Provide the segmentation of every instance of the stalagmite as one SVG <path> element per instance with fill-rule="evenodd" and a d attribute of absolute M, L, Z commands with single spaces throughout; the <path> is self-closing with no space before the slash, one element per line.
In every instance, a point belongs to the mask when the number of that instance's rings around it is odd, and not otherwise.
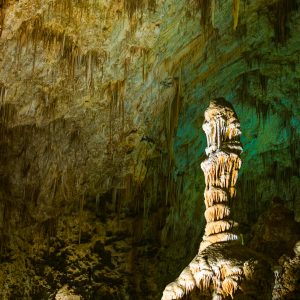
<path fill-rule="evenodd" d="M 190 293 L 197 286 L 199 293 L 203 292 L 211 294 L 212 299 L 222 300 L 228 297 L 234 298 L 236 294 L 242 295 L 247 298 L 247 291 L 258 289 L 256 299 L 270 299 L 273 276 L 268 264 L 256 254 L 241 244 L 238 229 L 238 224 L 231 217 L 232 205 L 235 195 L 235 186 L 241 164 L 240 154 L 243 150 L 239 139 L 241 134 L 238 118 L 230 103 L 221 97 L 211 102 L 205 113 L 203 128 L 207 138 L 207 147 L 205 151 L 209 157 L 200 164 L 204 174 L 206 187 L 204 193 L 206 209 L 204 214 L 207 222 L 204 235 L 197 255 L 173 283 L 168 284 L 163 293 L 162 300 L 180 299 L 186 294 Z M 243 287 L 249 285 L 249 289 L 240 289 L 243 281 Z"/>
<path fill-rule="evenodd" d="M 242 151 L 242 148 L 239 139 L 241 133 L 240 126 L 236 115 L 233 109 L 229 106 L 224 106 L 220 103 L 213 101 L 205 113 L 205 120 L 203 127 L 209 142 L 206 149 L 206 153 L 209 157 L 201 163 L 201 167 L 204 173 L 206 180 L 206 188 L 204 194 L 206 207 L 205 216 L 207 223 L 203 240 L 200 246 L 200 250 L 204 250 L 209 245 L 217 242 L 236 241 L 240 238 L 238 235 L 232 233 L 233 226 L 230 225 L 234 223 L 230 218 L 230 207 L 229 202 L 233 198 L 238 171 L 241 166 L 241 160 L 239 156 Z"/>

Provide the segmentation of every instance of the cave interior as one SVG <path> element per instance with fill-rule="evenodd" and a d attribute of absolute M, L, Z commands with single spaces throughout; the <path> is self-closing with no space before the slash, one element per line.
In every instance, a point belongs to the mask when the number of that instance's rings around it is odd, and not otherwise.
<path fill-rule="evenodd" d="M 0 300 L 79 300 L 238 299 L 300 299 L 300 28 L 300 0 L 38 0 L 0 0 Z M 242 134 L 231 134 L 224 156 L 218 156 L 224 149 L 218 144 L 212 152 L 204 150 L 210 145 L 202 126 L 210 121 L 206 113 L 214 99 L 222 99 L 234 112 L 234 123 Z M 234 162 L 234 197 L 224 204 L 213 204 L 206 176 L 217 159 L 230 162 L 231 157 Z M 219 274 L 213 267 L 226 260 L 230 269 Z M 226 241 L 221 239 L 211 222 L 217 222 L 220 231 L 226 231 Z M 232 150 L 233 144 L 242 147 L 243 151 Z M 218 281 L 221 274 L 226 279 Z"/>

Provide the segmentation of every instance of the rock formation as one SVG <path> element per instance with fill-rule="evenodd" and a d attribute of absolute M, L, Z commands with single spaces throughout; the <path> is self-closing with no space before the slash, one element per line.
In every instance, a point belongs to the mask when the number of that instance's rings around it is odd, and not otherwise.
<path fill-rule="evenodd" d="M 272 300 L 291 299 L 297 299 L 300 294 L 300 288 L 299 284 L 300 280 L 300 241 L 295 243 L 293 254 L 289 257 L 284 254 L 279 260 L 279 264 L 275 270 L 275 283 L 273 291 Z"/>
<path fill-rule="evenodd" d="M 162 300 L 180 299 L 186 294 L 190 293 L 196 286 L 204 293 L 211 293 L 214 300 L 226 299 L 229 295 L 233 298 L 240 297 L 247 299 L 255 295 L 252 291 L 255 291 L 257 299 L 271 299 L 272 275 L 268 263 L 240 243 L 237 231 L 237 223 L 231 219 L 231 204 L 235 195 L 235 186 L 241 164 L 240 154 L 242 149 L 239 139 L 241 134 L 239 121 L 231 105 L 222 98 L 211 102 L 205 113 L 205 121 L 203 126 L 207 139 L 206 153 L 209 157 L 201 164 L 205 177 L 206 188 L 204 194 L 206 208 L 205 217 L 207 222 L 203 239 L 200 245 L 199 253 L 183 271 L 176 280 L 168 285 L 164 290 Z"/>
<path fill-rule="evenodd" d="M 206 188 L 204 194 L 206 208 L 205 217 L 207 222 L 203 241 L 200 246 L 200 250 L 204 250 L 208 246 L 217 242 L 221 242 L 238 240 L 239 236 L 232 231 L 237 225 L 230 217 L 230 201 L 235 197 L 235 186 L 238 175 L 238 171 L 241 166 L 241 161 L 239 154 L 243 151 L 239 141 L 239 137 L 241 133 L 240 126 L 236 115 L 234 111 L 229 105 L 224 106 L 219 98 L 219 101 L 213 101 L 205 113 L 205 121 L 203 125 L 203 129 L 206 133 L 207 143 L 206 153 L 209 157 L 201 163 L 201 167 L 204 173 L 205 177 Z"/>
<path fill-rule="evenodd" d="M 287 268 L 276 260 L 285 255 L 293 265 L 292 248 L 300 236 L 294 234 L 300 220 L 300 60 L 300 0 L 224 0 L 0 0 L 0 300 L 48 300 L 62 295 L 61 290 L 66 284 L 70 293 L 85 299 L 117 300 L 130 299 L 159 300 L 167 283 L 173 281 L 197 253 L 205 226 L 204 201 L 199 201 L 199 191 L 204 191 L 205 181 L 199 162 L 206 146 L 205 135 L 199 133 L 207 100 L 221 95 L 235 103 L 235 110 L 243 127 L 243 166 L 238 179 L 237 199 L 230 206 L 235 213 L 228 216 L 239 223 L 239 230 L 247 247 L 264 254 L 283 270 L 278 275 L 287 279 L 277 281 L 276 294 L 281 295 L 297 290 L 294 268 Z M 279 222 L 268 208 L 275 197 L 282 198 L 282 207 L 294 214 L 285 213 L 279 206 Z M 290 297 L 300 299 L 299 294 L 289 293 Z"/>

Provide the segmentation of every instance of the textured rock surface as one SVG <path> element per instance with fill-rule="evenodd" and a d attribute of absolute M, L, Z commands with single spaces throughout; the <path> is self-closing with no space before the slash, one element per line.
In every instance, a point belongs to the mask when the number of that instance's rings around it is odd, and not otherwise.
<path fill-rule="evenodd" d="M 242 245 L 242 238 L 239 232 L 237 223 L 231 218 L 232 210 L 232 204 L 235 200 L 236 191 L 235 187 L 242 162 L 240 158 L 242 147 L 240 140 L 241 133 L 239 120 L 231 104 L 222 97 L 211 101 L 204 114 L 204 122 L 202 127 L 207 137 L 207 146 L 205 150 L 208 157 L 201 164 L 205 179 L 205 185 L 204 200 L 206 208 L 204 215 L 206 219 L 205 233 L 197 255 L 187 267 L 183 270 L 175 281 L 167 285 L 163 293 L 162 300 L 182 299 L 186 295 L 192 294 L 195 289 L 199 289 L 198 294 L 210 295 L 213 300 L 234 299 L 272 299 L 272 291 L 274 284 L 274 274 L 270 267 L 269 262 L 257 253 Z"/>
<path fill-rule="evenodd" d="M 233 103 L 242 124 L 243 163 L 237 188 L 239 201 L 235 218 L 239 221 L 246 244 L 252 240 L 251 228 L 267 209 L 274 197 L 282 197 L 284 207 L 293 211 L 295 220 L 300 221 L 299 148 L 300 120 L 299 100 L 300 64 L 300 20 L 298 0 L 211 1 L 168 0 L 164 1 L 100 0 L 0 0 L 0 7 L 0 153 L 0 245 L 1 249 L 0 290 L 4 299 L 52 299 L 65 284 L 84 299 L 159 299 L 166 283 L 172 280 L 192 258 L 197 249 L 204 226 L 202 192 L 205 186 L 199 164 L 204 158 L 205 136 L 201 132 L 204 110 L 211 98 L 224 97 Z M 279 252 L 293 259 L 291 245 L 287 242 Z"/>

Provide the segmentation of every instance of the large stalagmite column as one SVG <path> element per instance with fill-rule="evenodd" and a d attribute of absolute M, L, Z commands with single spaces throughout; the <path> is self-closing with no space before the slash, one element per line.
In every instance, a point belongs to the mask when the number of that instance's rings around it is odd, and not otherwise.
<path fill-rule="evenodd" d="M 259 255 L 239 243 L 239 236 L 237 232 L 237 224 L 232 218 L 232 202 L 235 196 L 235 186 L 241 164 L 240 155 L 242 151 L 240 140 L 240 124 L 236 114 L 230 103 L 221 98 L 211 102 L 205 113 L 205 121 L 203 126 L 207 139 L 206 153 L 208 157 L 201 165 L 205 178 L 206 187 L 204 194 L 206 208 L 205 217 L 207 222 L 204 235 L 197 255 L 181 273 L 175 281 L 167 285 L 163 293 L 162 300 L 180 299 L 186 294 L 191 294 L 192 299 L 199 299 L 199 295 L 211 295 L 213 300 L 219 300 L 231 298 L 240 299 L 257 299 L 264 300 L 271 299 L 271 289 L 273 282 L 273 275 L 267 262 Z"/>
<path fill-rule="evenodd" d="M 241 160 L 239 156 L 242 151 L 242 148 L 239 139 L 241 134 L 240 125 L 235 112 L 229 103 L 225 103 L 223 99 L 219 99 L 211 102 L 208 108 L 205 112 L 205 121 L 203 126 L 207 139 L 207 144 L 206 153 L 209 157 L 200 164 L 204 173 L 206 186 L 204 194 L 206 208 L 205 217 L 207 222 L 203 241 L 200 245 L 200 250 L 204 249 L 208 246 L 216 242 L 235 241 L 239 239 L 239 235 L 236 234 L 237 225 L 231 218 L 231 209 L 230 205 L 235 195 L 235 186 L 241 164 Z"/>

